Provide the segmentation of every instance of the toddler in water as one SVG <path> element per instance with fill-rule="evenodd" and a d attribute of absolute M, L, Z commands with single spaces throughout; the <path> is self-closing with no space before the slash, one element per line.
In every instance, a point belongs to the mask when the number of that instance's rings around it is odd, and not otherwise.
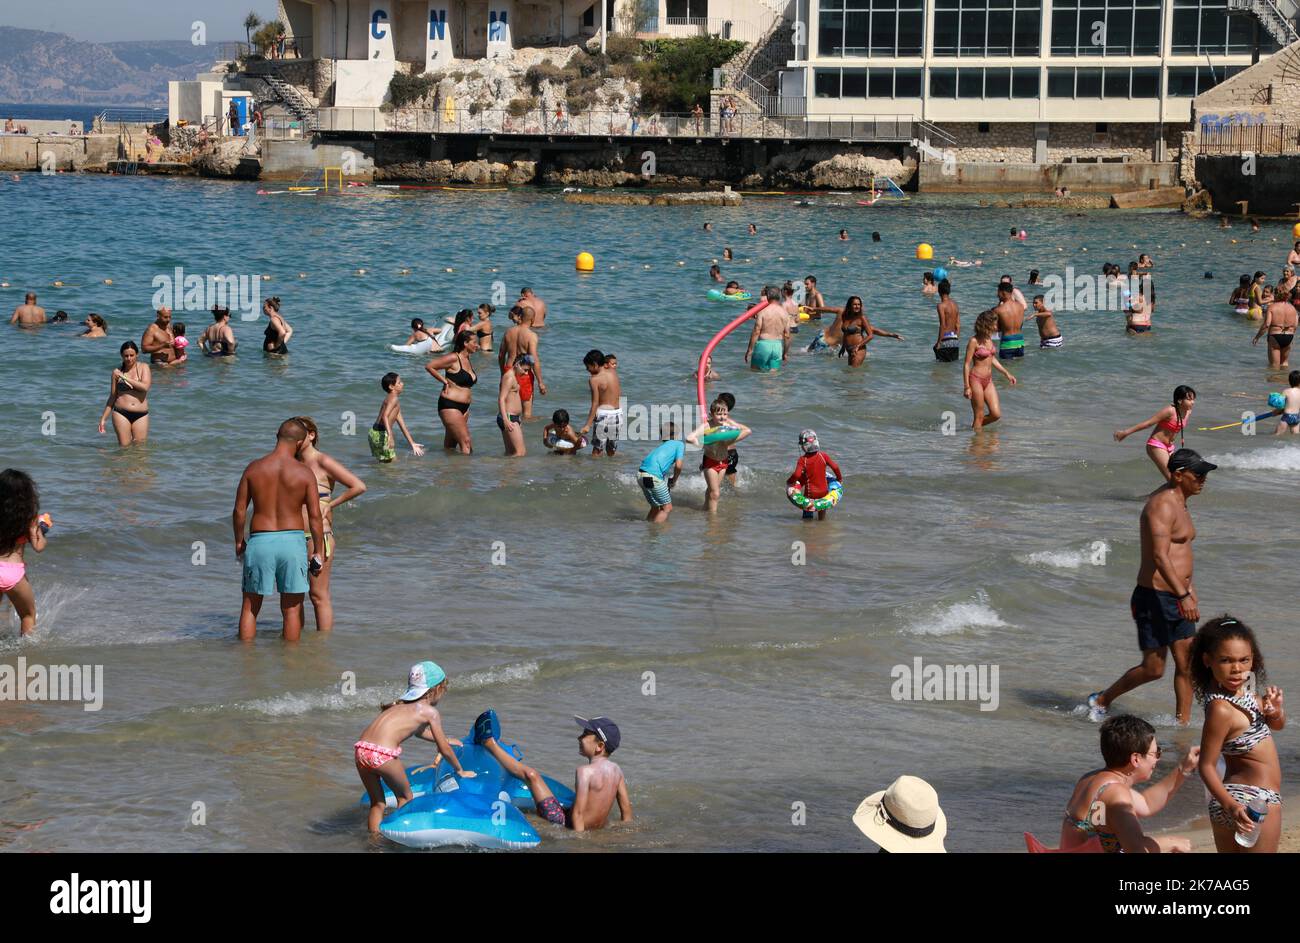
<path fill-rule="evenodd" d="M 447 738 L 443 731 L 439 712 L 435 707 L 445 694 L 448 685 L 445 673 L 436 663 L 425 661 L 411 667 L 408 678 L 408 689 L 397 702 L 381 705 L 381 714 L 368 726 L 354 745 L 355 766 L 369 797 L 368 830 L 377 834 L 386 809 L 385 782 L 394 791 L 399 809 L 413 797 L 406 771 L 398 760 L 402 753 L 400 743 L 413 735 L 437 744 L 440 758 L 446 758 L 458 776 L 473 778 L 476 773 L 463 769 L 452 747 L 462 745 L 460 741 Z"/>
<path fill-rule="evenodd" d="M 815 430 L 805 429 L 799 435 L 799 443 L 802 453 L 793 472 L 787 480 L 787 494 L 792 495 L 800 491 L 810 500 L 826 497 L 832 489 L 842 487 L 843 476 L 837 463 L 828 455 L 820 450 L 819 441 Z M 809 507 L 802 512 L 803 519 L 808 520 L 814 518 L 814 511 Z M 825 520 L 827 511 L 823 509 L 816 511 L 817 520 Z"/>
<path fill-rule="evenodd" d="M 559 454 L 576 454 L 579 449 L 585 448 L 588 443 L 586 437 L 578 434 L 571 426 L 570 416 L 566 410 L 558 409 L 553 413 L 552 422 L 544 427 L 542 438 L 543 444 L 548 448 Z"/>
<path fill-rule="evenodd" d="M 26 474 L 13 468 L 0 472 L 0 596 L 7 596 L 19 617 L 21 635 L 28 636 L 35 630 L 36 612 L 34 592 L 25 572 L 24 548 L 29 543 L 36 552 L 42 552 L 46 545 L 46 534 L 51 523 L 49 516 L 39 514 L 39 495 L 33 480 Z"/>
<path fill-rule="evenodd" d="M 1275 411 L 1281 417 L 1274 434 L 1283 434 L 1284 430 L 1293 435 L 1300 434 L 1300 370 L 1292 370 L 1288 377 L 1289 388 L 1282 392 L 1284 403 L 1283 407 Z"/>
<path fill-rule="evenodd" d="M 175 358 L 171 361 L 169 365 L 176 365 L 187 361 L 187 349 L 189 342 L 185 336 L 186 330 L 186 325 L 182 322 L 174 322 L 172 329 L 173 339 L 172 344 L 175 354 Z"/>

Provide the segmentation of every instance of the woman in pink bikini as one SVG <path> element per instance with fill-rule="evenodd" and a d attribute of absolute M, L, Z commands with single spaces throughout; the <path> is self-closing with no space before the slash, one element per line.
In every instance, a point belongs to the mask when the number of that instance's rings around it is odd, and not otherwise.
<path fill-rule="evenodd" d="M 994 368 L 1002 372 L 1014 387 L 1017 379 L 998 361 L 997 347 L 991 339 L 998 326 L 997 313 L 987 309 L 977 317 L 974 329 L 974 335 L 968 342 L 964 364 L 964 396 L 970 400 L 973 413 L 973 429 L 978 430 L 1001 419 L 999 395 L 992 381 L 992 372 Z"/>
<path fill-rule="evenodd" d="M 1114 438 L 1118 442 L 1146 427 L 1151 427 L 1151 432 L 1146 444 L 1147 453 L 1166 480 L 1171 480 L 1167 467 L 1170 455 L 1183 445 L 1183 433 L 1196 399 L 1196 391 L 1189 386 L 1181 385 L 1174 390 L 1172 403 L 1150 418 L 1127 429 L 1114 431 Z"/>

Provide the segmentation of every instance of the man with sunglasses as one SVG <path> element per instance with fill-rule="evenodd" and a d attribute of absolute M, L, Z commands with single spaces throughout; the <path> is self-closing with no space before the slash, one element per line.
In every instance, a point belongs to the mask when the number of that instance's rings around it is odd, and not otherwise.
<path fill-rule="evenodd" d="M 1188 498 L 1202 492 L 1208 473 L 1217 467 L 1189 448 L 1176 450 L 1169 459 L 1170 480 L 1148 498 L 1140 519 L 1141 564 L 1130 604 L 1143 660 L 1104 691 L 1088 696 L 1089 719 L 1100 720 L 1114 700 L 1137 686 L 1160 679 L 1164 673 L 1167 654 L 1172 649 L 1175 665 L 1176 720 L 1181 724 L 1189 723 L 1192 703 L 1190 651 L 1199 616 L 1198 599 L 1193 583 L 1193 543 L 1196 533 L 1187 504 Z"/>

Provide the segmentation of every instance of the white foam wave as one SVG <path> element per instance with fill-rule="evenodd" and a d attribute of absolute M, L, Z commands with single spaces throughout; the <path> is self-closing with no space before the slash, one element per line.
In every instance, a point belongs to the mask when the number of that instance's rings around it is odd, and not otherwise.
<path fill-rule="evenodd" d="M 1300 446 L 1288 446 L 1273 448 L 1262 448 L 1243 453 L 1229 453 L 1208 456 L 1208 461 L 1226 469 L 1233 469 L 1253 471 L 1262 470 L 1300 471 Z"/>
<path fill-rule="evenodd" d="M 227 705 L 213 705 L 190 709 L 197 712 L 211 712 L 231 709 L 273 717 L 298 716 L 309 712 L 357 710 L 361 706 L 371 710 L 380 703 L 390 701 L 402 692 L 392 687 L 368 687 L 346 695 L 337 690 L 300 693 L 294 692 Z M 521 663 L 489 668 L 456 677 L 455 683 L 457 690 L 477 690 L 497 684 L 514 683 L 531 679 L 541 668 L 537 661 L 529 661 Z"/>
<path fill-rule="evenodd" d="M 1078 569 L 1085 565 L 1103 566 L 1111 548 L 1108 542 L 1100 541 L 1079 550 L 1045 551 L 1022 555 L 1018 555 L 1016 559 L 1026 564 L 1064 569 Z"/>
<path fill-rule="evenodd" d="M 692 458 L 689 454 L 683 464 L 687 466 L 671 491 L 674 496 L 685 495 L 702 498 L 707 490 L 704 474 L 696 470 L 688 470 Z M 737 473 L 734 488 L 739 491 L 749 491 L 755 486 L 757 475 L 753 469 L 742 464 Z M 631 472 L 619 472 L 615 475 L 619 483 L 640 492 L 638 476 Z M 724 481 L 722 494 L 724 499 L 727 491 L 732 485 Z"/>
<path fill-rule="evenodd" d="M 975 629 L 982 629 L 1006 626 L 1007 624 L 990 604 L 986 593 L 980 588 L 971 600 L 944 606 L 937 606 L 921 616 L 913 619 L 902 631 L 908 634 L 925 635 L 947 635 Z"/>

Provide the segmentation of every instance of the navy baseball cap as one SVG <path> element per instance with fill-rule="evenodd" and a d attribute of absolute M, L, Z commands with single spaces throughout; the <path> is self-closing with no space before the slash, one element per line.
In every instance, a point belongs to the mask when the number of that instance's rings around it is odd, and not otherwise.
<path fill-rule="evenodd" d="M 1191 449 L 1183 448 L 1172 453 L 1168 462 L 1168 469 L 1171 473 L 1181 470 L 1187 470 L 1198 475 L 1205 475 L 1219 467 L 1216 465 L 1204 460 L 1199 453 Z"/>
<path fill-rule="evenodd" d="M 606 717 L 599 717 L 591 719 L 583 718 L 575 715 L 574 719 L 585 731 L 593 733 L 605 744 L 607 754 L 614 752 L 618 747 L 621 741 L 619 728 L 613 721 Z"/>

